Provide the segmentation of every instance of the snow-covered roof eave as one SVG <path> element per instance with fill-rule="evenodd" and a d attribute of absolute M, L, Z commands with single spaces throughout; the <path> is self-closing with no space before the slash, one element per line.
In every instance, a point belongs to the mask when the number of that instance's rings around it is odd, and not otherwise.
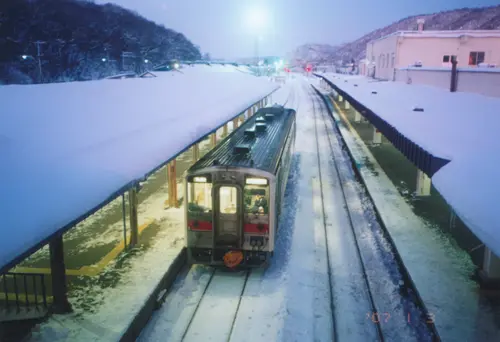
<path fill-rule="evenodd" d="M 2 187 L 2 195 L 9 201 L 2 201 L 0 212 L 4 225 L 15 229 L 4 230 L 0 239 L 0 272 L 7 270 L 51 235 L 69 229 L 75 220 L 96 209 L 130 184 L 141 179 L 198 140 L 241 113 L 279 87 L 276 83 L 241 72 L 219 72 L 196 66 L 185 70 L 183 74 L 158 72 L 157 77 L 124 79 L 116 82 L 102 81 L 76 82 L 41 85 L 12 85 L 0 88 L 0 97 L 2 104 L 0 132 L 0 153 L 2 160 L 10 168 L 0 168 L 0 178 L 10 180 Z M 29 216 L 25 211 L 29 206 Z"/>
<path fill-rule="evenodd" d="M 472 93 L 453 92 L 430 86 L 414 84 L 410 85 L 400 82 L 373 82 L 373 79 L 361 76 L 322 74 L 329 80 L 393 127 L 402 135 L 433 155 L 445 158 L 450 161 L 433 175 L 432 180 L 435 187 L 460 218 L 469 228 L 495 255 L 500 256 L 500 214 L 496 207 L 500 179 L 497 174 L 497 167 L 500 163 L 500 142 L 496 137 L 496 128 L 500 123 L 500 99 Z M 412 111 L 416 107 L 424 108 L 424 112 Z M 469 119 L 474 112 L 474 120 Z M 402 98 L 406 101 L 396 101 Z"/>

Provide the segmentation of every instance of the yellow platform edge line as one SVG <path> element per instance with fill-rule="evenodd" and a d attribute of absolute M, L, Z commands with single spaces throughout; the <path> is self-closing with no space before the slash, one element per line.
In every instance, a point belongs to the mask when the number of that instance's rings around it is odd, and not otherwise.
<path fill-rule="evenodd" d="M 15 293 L 7 293 L 7 299 L 9 302 L 12 301 L 16 301 L 16 297 Z M 26 295 L 24 294 L 18 294 L 18 299 L 21 304 L 27 303 L 26 302 Z M 28 294 L 28 301 L 30 305 L 35 305 L 35 296 L 31 294 Z M 43 305 L 43 300 L 42 295 L 38 295 L 36 301 L 39 305 Z M 47 303 L 52 303 L 53 299 L 53 297 L 51 296 L 47 296 L 46 299 Z M 5 292 L 0 295 L 0 301 L 4 301 L 6 300 L 5 296 Z"/>
<path fill-rule="evenodd" d="M 354 128 L 351 124 L 343 110 L 339 107 L 335 100 L 333 99 L 331 95 L 330 94 L 329 98 L 332 103 L 335 107 L 337 111 L 342 118 L 348 126 L 349 130 L 354 130 Z"/>
<path fill-rule="evenodd" d="M 66 272 L 67 275 L 78 276 L 94 276 L 98 274 L 114 259 L 124 250 L 124 244 L 123 239 L 107 254 L 102 258 L 95 264 L 91 266 L 84 266 L 79 269 L 67 269 Z M 41 274 L 51 274 L 51 269 L 49 268 L 17 267 L 9 272 L 16 273 Z M 156 219 L 149 219 L 138 228 L 139 235 L 148 227 L 156 221 Z M 130 242 L 130 235 L 127 236 L 127 244 L 131 243 Z"/>

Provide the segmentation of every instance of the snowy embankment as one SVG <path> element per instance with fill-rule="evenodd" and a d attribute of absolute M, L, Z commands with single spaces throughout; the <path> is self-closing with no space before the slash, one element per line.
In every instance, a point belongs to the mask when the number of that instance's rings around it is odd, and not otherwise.
<path fill-rule="evenodd" d="M 320 74 L 394 127 L 402 134 L 433 155 L 451 160 L 432 177 L 434 186 L 462 220 L 496 255 L 500 255 L 500 214 L 496 208 L 497 193 L 500 188 L 500 179 L 497 175 L 497 170 L 500 163 L 500 142 L 496 137 L 496 131 L 500 124 L 500 99 L 487 97 L 477 94 L 457 92 L 452 93 L 442 89 L 423 85 L 410 85 L 399 82 L 378 82 L 362 76 L 350 76 L 334 74 Z M 423 108 L 424 112 L 414 111 L 415 107 Z"/>
<path fill-rule="evenodd" d="M 486 341 L 500 333 L 494 322 L 494 315 L 487 303 L 482 303 L 476 290 L 477 285 L 468 278 L 473 266 L 468 256 L 430 226 L 428 222 L 417 216 L 401 196 L 398 191 L 354 129 L 339 123 L 339 129 L 356 165 L 361 165 L 359 172 L 374 204 L 404 263 L 443 341 L 471 340 Z M 408 314 L 408 323 L 414 326 L 417 317 Z M 333 114 L 336 121 L 342 123 L 342 118 L 334 110 Z M 371 167 L 363 167 L 366 163 L 360 162 L 367 159 Z"/>
<path fill-rule="evenodd" d="M 113 194 L 128 184 L 142 178 L 149 172 L 177 154 L 193 142 L 209 133 L 279 87 L 268 80 L 240 72 L 233 68 L 233 72 L 209 72 L 194 65 L 188 72 L 156 72 L 159 77 L 21 86 L 16 85 L 0 87 L 0 101 L 2 105 L 0 116 L 0 154 L 4 167 L 0 168 L 0 178 L 9 180 L 2 189 L 0 214 L 6 227 L 17 227 L 4 231 L 0 241 L 0 269 L 18 256 L 105 201 Z"/>

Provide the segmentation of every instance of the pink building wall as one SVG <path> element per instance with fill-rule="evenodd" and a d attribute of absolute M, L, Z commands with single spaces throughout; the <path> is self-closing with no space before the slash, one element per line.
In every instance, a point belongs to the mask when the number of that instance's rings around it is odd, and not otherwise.
<path fill-rule="evenodd" d="M 398 67 L 406 67 L 413 64 L 417 61 L 421 61 L 423 67 L 439 67 L 443 66 L 443 56 L 457 56 L 458 66 L 465 67 L 469 65 L 469 56 L 470 52 L 485 52 L 485 58 L 484 62 L 500 66 L 500 37 L 466 37 L 462 38 L 426 37 L 400 37 L 398 53 Z"/>
<path fill-rule="evenodd" d="M 469 56 L 471 52 L 484 52 L 484 63 L 495 64 L 500 68 L 500 30 L 476 31 L 419 31 L 397 32 L 392 35 L 367 43 L 366 55 L 367 59 L 375 62 L 375 78 L 394 80 L 395 69 L 407 67 L 421 61 L 423 67 L 441 67 L 446 66 L 451 67 L 451 63 L 443 62 L 443 56 L 457 56 L 458 67 L 469 67 Z M 369 68 L 365 68 L 364 75 L 371 76 Z"/>
<path fill-rule="evenodd" d="M 385 38 L 368 43 L 367 47 L 367 51 L 366 58 L 374 64 L 375 70 L 375 77 L 385 79 L 392 79 L 393 77 L 394 69 L 397 65 L 396 57 L 398 36 L 394 35 Z"/>

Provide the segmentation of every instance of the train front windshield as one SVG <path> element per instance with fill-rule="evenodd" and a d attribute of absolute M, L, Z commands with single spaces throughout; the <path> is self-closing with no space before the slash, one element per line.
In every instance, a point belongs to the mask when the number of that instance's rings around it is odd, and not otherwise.
<path fill-rule="evenodd" d="M 195 182 L 189 182 L 187 187 L 188 223 L 187 221 L 188 226 L 191 230 L 202 231 L 212 231 L 212 208 L 213 204 L 212 199 L 212 183 L 207 183 L 204 177 L 195 177 Z"/>
<path fill-rule="evenodd" d="M 252 225 L 268 225 L 269 221 L 269 186 L 266 179 L 261 179 L 263 182 L 252 182 L 247 179 L 244 190 L 245 214 L 245 223 Z"/>
<path fill-rule="evenodd" d="M 189 211 L 202 212 L 207 212 L 212 210 L 212 184 L 204 182 L 194 183 L 189 182 L 188 185 L 188 195 Z"/>

